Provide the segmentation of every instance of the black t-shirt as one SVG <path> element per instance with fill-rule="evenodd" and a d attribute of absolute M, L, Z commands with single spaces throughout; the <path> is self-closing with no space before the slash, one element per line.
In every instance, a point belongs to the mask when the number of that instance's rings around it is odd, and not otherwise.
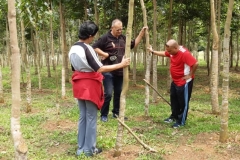
<path fill-rule="evenodd" d="M 98 48 L 105 52 L 109 54 L 109 57 L 104 60 L 102 60 L 103 65 L 108 65 L 120 63 L 122 59 L 125 54 L 125 50 L 126 38 L 124 35 L 120 35 L 118 38 L 114 37 L 111 33 L 111 31 L 109 31 L 98 39 L 92 46 L 94 49 L 97 48 Z M 121 75 L 123 74 L 123 69 L 119 69 L 111 72 L 114 74 Z M 134 48 L 135 42 L 135 40 L 131 41 L 131 49 Z"/>

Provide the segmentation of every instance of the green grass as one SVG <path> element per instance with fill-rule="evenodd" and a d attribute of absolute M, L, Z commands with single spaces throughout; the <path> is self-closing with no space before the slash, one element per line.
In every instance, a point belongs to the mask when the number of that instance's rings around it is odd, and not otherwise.
<path fill-rule="evenodd" d="M 89 159 L 82 155 L 78 157 L 75 156 L 77 145 L 77 125 L 79 114 L 78 106 L 75 100 L 72 96 L 71 84 L 67 82 L 66 87 L 67 95 L 65 99 L 61 99 L 61 80 L 60 75 L 62 69 L 58 68 L 57 82 L 54 71 L 51 78 L 47 77 L 46 68 L 42 68 L 42 90 L 38 91 L 38 79 L 32 70 L 32 113 L 25 113 L 26 95 L 26 89 L 21 87 L 21 96 L 22 100 L 21 107 L 21 131 L 28 146 L 28 158 L 32 160 L 60 160 Z M 125 122 L 141 140 L 150 146 L 157 149 L 160 153 L 151 153 L 145 150 L 135 153 L 135 160 L 161 160 L 166 153 L 165 146 L 169 144 L 181 145 L 180 139 L 183 135 L 187 137 L 186 143 L 190 145 L 194 142 L 196 136 L 202 133 L 218 133 L 220 130 L 220 116 L 211 114 L 211 99 L 209 87 L 209 79 L 206 67 L 202 64 L 197 71 L 193 90 L 187 122 L 185 126 L 176 131 L 170 125 L 163 122 L 163 119 L 169 116 L 170 112 L 170 106 L 160 98 L 157 103 L 153 103 L 150 95 L 149 115 L 145 116 L 144 102 L 145 88 L 133 86 L 132 82 L 130 79 L 129 89 L 127 94 L 125 115 L 130 119 Z M 0 114 L 1 119 L 0 124 L 0 160 L 7 159 L 14 159 L 14 151 L 10 128 L 11 108 L 11 92 L 9 68 L 2 68 L 5 103 L 0 104 L 1 111 Z M 239 86 L 240 82 L 239 73 L 231 72 L 230 76 L 229 116 L 228 127 L 230 135 L 239 133 L 240 127 L 240 112 L 239 108 L 240 104 L 239 96 L 240 90 Z M 115 146 L 118 127 L 118 122 L 112 118 L 110 113 L 108 123 L 102 123 L 98 118 L 98 131 L 97 142 L 98 146 L 103 148 L 105 155 L 113 150 Z M 166 83 L 167 67 L 158 65 L 158 73 L 159 91 L 169 102 L 169 95 Z M 123 143 L 123 150 L 129 146 L 141 147 L 134 137 L 124 130 Z M 139 67 L 137 71 L 137 85 L 144 85 L 144 74 L 143 67 Z M 105 160 L 104 153 L 92 158 L 98 160 Z M 58 98 L 60 106 L 59 115 L 56 107 L 56 102 Z M 219 104 L 221 107 L 221 95 L 219 95 Z M 220 144 L 218 150 L 226 146 Z M 22 74 L 24 81 L 26 75 Z M 237 149 L 239 144 L 234 144 Z"/>

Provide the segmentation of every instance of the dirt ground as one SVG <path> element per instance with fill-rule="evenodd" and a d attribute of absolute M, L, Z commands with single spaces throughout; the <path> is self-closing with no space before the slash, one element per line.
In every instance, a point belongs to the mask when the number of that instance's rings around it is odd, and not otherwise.
<path fill-rule="evenodd" d="M 198 135 L 190 143 L 188 137 L 182 136 L 179 140 L 177 146 L 171 143 L 164 145 L 164 153 L 160 153 L 163 160 L 240 160 L 240 135 L 236 133 L 229 134 L 229 138 L 228 142 L 223 144 L 219 142 L 219 135 L 216 133 L 203 133 Z M 107 151 L 103 151 L 102 156 L 106 158 L 106 160 L 132 160 L 137 159 L 138 155 L 143 153 L 147 154 L 145 153 L 149 152 L 140 145 L 126 145 L 122 147 L 121 157 L 113 157 L 114 149 L 109 150 Z M 76 124 L 70 121 L 61 121 L 57 123 L 57 121 L 45 123 L 43 127 L 46 129 L 53 130 L 61 129 L 62 130 L 68 130 L 77 127 Z M 70 147 L 69 145 L 59 144 L 60 146 L 52 148 L 49 148 L 49 152 L 52 153 L 62 152 Z M 178 131 L 177 129 L 175 135 Z"/>

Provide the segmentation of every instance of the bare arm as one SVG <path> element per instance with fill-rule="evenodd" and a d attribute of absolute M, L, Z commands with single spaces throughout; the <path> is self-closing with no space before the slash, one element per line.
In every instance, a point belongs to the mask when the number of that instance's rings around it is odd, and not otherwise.
<path fill-rule="evenodd" d="M 98 48 L 96 48 L 94 49 L 97 54 L 102 57 L 103 60 L 107 58 L 108 56 L 109 58 L 109 54 L 105 52 Z"/>
<path fill-rule="evenodd" d="M 154 54 L 158 56 L 166 57 L 165 52 L 166 51 L 157 51 L 153 50 L 152 46 L 151 46 L 147 48 L 149 51 L 150 52 L 153 54 Z"/>
<path fill-rule="evenodd" d="M 152 53 L 158 56 L 166 57 L 165 52 L 166 51 L 152 51 Z"/>
<path fill-rule="evenodd" d="M 108 72 L 118 69 L 123 68 L 130 65 L 130 58 L 123 58 L 121 62 L 121 63 L 110 65 L 105 65 L 99 68 L 97 72 Z"/>

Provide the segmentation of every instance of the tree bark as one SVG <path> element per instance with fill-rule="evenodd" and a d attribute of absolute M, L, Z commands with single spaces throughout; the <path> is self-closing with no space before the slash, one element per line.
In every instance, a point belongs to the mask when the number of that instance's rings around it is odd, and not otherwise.
<path fill-rule="evenodd" d="M 210 0 L 211 4 L 211 22 L 213 37 L 212 55 L 211 73 L 211 81 L 210 85 L 211 91 L 211 95 L 212 113 L 215 114 L 219 114 L 219 110 L 218 93 L 218 46 L 219 42 L 217 30 L 215 20 L 216 22 L 215 13 L 214 0 Z"/>
<path fill-rule="evenodd" d="M 9 27 L 7 22 L 6 25 L 6 59 L 4 64 L 4 60 L 2 66 L 2 67 L 6 66 L 4 65 L 9 66 L 10 62 L 10 55 L 11 57 L 10 53 L 10 49 L 9 45 L 10 47 L 9 40 Z"/>
<path fill-rule="evenodd" d="M 153 37 L 153 48 L 157 48 L 157 44 L 156 44 L 158 32 L 157 34 L 157 23 L 156 25 L 157 21 L 157 4 L 156 0 L 153 0 L 153 34 L 154 32 Z M 153 78 L 152 76 L 153 84 L 154 88 L 158 89 L 157 80 L 158 80 L 157 75 L 157 68 L 158 56 L 156 55 L 151 56 L 153 57 L 153 63 Z M 154 91 L 153 90 L 152 97 L 152 101 L 154 104 L 157 100 L 157 93 Z"/>
<path fill-rule="evenodd" d="M 147 29 L 145 32 L 146 41 L 145 45 L 146 61 L 146 67 L 145 78 L 149 83 L 150 79 L 150 74 L 151 60 L 152 56 L 147 49 L 149 46 L 149 34 Z M 149 87 L 146 83 L 145 85 L 145 116 L 148 116 L 149 114 Z M 148 26 L 147 23 L 147 19 L 146 8 L 144 4 L 144 1 L 142 0 L 140 0 L 143 13 L 143 20 L 144 26 Z"/>
<path fill-rule="evenodd" d="M 126 68 L 123 68 L 123 86 L 120 99 L 120 106 L 119 117 L 122 122 L 124 122 L 124 118 L 126 103 L 126 95 L 128 90 L 129 82 L 129 76 L 128 67 L 124 67 Z M 128 25 L 127 24 L 126 38 L 125 53 L 125 57 L 130 58 L 130 49 L 132 33 L 133 16 L 134 0 L 129 0 Z M 124 127 L 123 127 L 120 122 L 118 125 L 118 131 L 117 135 L 116 144 L 115 148 L 114 157 L 117 157 L 121 155 L 122 140 L 123 132 Z"/>
<path fill-rule="evenodd" d="M 54 46 L 53 31 L 53 11 L 52 2 L 50 2 L 51 4 L 50 3 L 51 7 L 51 11 L 50 22 L 50 37 L 51 51 L 51 59 L 52 67 L 54 71 L 56 70 L 55 61 Z"/>
<path fill-rule="evenodd" d="M 136 57 L 137 52 L 137 48 L 139 47 L 135 47 L 134 49 L 132 62 L 133 64 L 132 70 L 133 76 L 133 85 L 136 86 L 137 85 L 136 74 L 137 71 L 136 70 L 137 65 L 135 64 L 137 64 L 136 61 L 137 63 L 136 59 L 137 55 Z M 136 24 L 136 14 L 134 14 L 134 29 L 135 27 L 134 32 L 134 37 L 138 36 L 137 35 L 137 30 L 138 28 Z M 135 10 L 134 11 L 135 13 Z"/>
<path fill-rule="evenodd" d="M 0 103 L 4 103 L 4 95 L 3 92 L 4 94 L 3 89 L 2 76 L 2 66 L 0 63 Z"/>
<path fill-rule="evenodd" d="M 94 0 L 94 10 L 95 14 L 94 14 L 96 25 L 100 26 L 99 25 L 99 20 L 98 7 L 97 8 L 98 1 L 96 0 Z M 95 34 L 95 39 L 98 39 L 99 37 L 99 32 L 97 32 L 96 36 Z"/>
<path fill-rule="evenodd" d="M 205 52 L 207 53 L 205 54 L 206 56 L 205 55 L 206 59 L 207 67 L 207 72 L 208 70 L 207 74 L 209 77 L 210 72 L 210 59 L 209 61 L 210 57 L 210 39 L 211 35 L 209 34 L 207 36 L 207 47 Z M 210 33 L 211 31 L 211 25 L 209 24 L 207 28 L 208 28 L 208 32 Z"/>
<path fill-rule="evenodd" d="M 168 27 L 167 40 L 170 40 L 172 35 L 172 14 L 173 0 L 170 0 L 170 7 L 169 12 Z M 168 70 L 167 73 L 167 78 L 168 76 L 167 81 L 167 92 L 170 92 L 170 88 L 172 80 L 171 77 L 170 70 Z M 168 57 L 166 60 L 168 68 L 170 68 L 170 60 Z M 164 61 L 164 56 L 163 59 Z"/>
<path fill-rule="evenodd" d="M 217 10 L 216 8 L 217 18 L 217 28 L 219 40 L 218 55 L 218 74 L 220 74 L 221 67 L 222 53 L 222 43 L 221 28 L 221 5 L 222 1 L 220 0 L 216 0 L 217 6 L 216 4 Z M 219 85 L 219 82 L 218 83 Z"/>
<path fill-rule="evenodd" d="M 38 76 L 38 82 L 40 92 L 42 89 L 41 74 L 40 59 L 39 45 L 38 36 L 38 32 L 39 31 L 35 30 L 35 34 L 32 34 L 35 36 L 33 36 L 35 49 L 36 59 L 37 59 L 35 63 L 36 63 L 37 72 Z"/>
<path fill-rule="evenodd" d="M 61 42 L 62 58 L 62 65 L 63 63 L 62 68 L 62 98 L 64 99 L 66 96 L 66 90 L 65 86 L 67 74 L 66 76 L 66 55 L 65 57 L 66 51 L 66 41 L 65 28 L 65 24 L 64 13 L 63 15 L 64 11 L 63 6 L 62 7 L 62 3 L 60 0 L 59 7 L 60 16 L 61 32 Z"/>
<path fill-rule="evenodd" d="M 239 36 L 239 31 L 237 31 L 237 35 L 236 39 L 237 43 L 236 46 L 237 44 L 237 54 L 236 63 L 235 70 L 239 70 L 238 69 L 239 64 L 238 66 L 239 60 L 239 40 L 238 42 Z"/>
<path fill-rule="evenodd" d="M 219 141 L 222 142 L 227 142 L 228 136 L 228 100 L 229 82 L 229 46 L 230 30 L 230 26 L 232 17 L 232 13 L 233 9 L 234 0 L 229 0 L 229 2 L 226 20 L 224 30 L 224 37 L 223 58 L 224 63 L 223 68 L 223 72 L 222 95 L 222 99 L 221 118 L 221 124 L 220 133 L 220 137 Z"/>
<path fill-rule="evenodd" d="M 11 58 L 11 66 L 12 70 L 11 71 L 11 81 L 12 100 L 11 121 L 11 132 L 13 140 L 15 152 L 15 159 L 18 160 L 27 160 L 27 155 L 28 149 L 24 139 L 23 140 L 22 134 L 20 130 L 21 126 L 20 125 L 20 109 L 21 105 L 20 90 L 20 50 L 18 44 L 17 34 L 16 17 L 15 0 L 8 0 L 8 20 L 9 24 L 10 38 Z"/>
<path fill-rule="evenodd" d="M 51 50 L 49 46 L 49 44 L 50 44 L 51 47 L 51 43 L 49 43 L 47 42 L 50 42 L 50 39 L 49 39 L 47 34 L 44 34 L 44 38 L 43 43 L 45 44 L 45 48 L 44 53 L 45 51 L 45 56 L 47 71 L 47 77 L 51 77 L 51 73 L 50 62 L 50 54 Z M 46 30 L 45 26 L 43 29 Z M 50 33 L 49 33 L 50 35 L 52 34 Z"/>
<path fill-rule="evenodd" d="M 21 23 L 20 21 L 21 25 L 21 39 L 22 37 L 21 42 L 22 40 L 21 44 L 22 42 L 21 49 L 21 56 L 22 54 L 21 59 L 22 63 L 21 63 L 23 67 L 21 67 L 25 70 L 26 70 L 27 62 L 26 46 L 25 33 L 25 28 L 23 20 L 21 18 Z"/>

